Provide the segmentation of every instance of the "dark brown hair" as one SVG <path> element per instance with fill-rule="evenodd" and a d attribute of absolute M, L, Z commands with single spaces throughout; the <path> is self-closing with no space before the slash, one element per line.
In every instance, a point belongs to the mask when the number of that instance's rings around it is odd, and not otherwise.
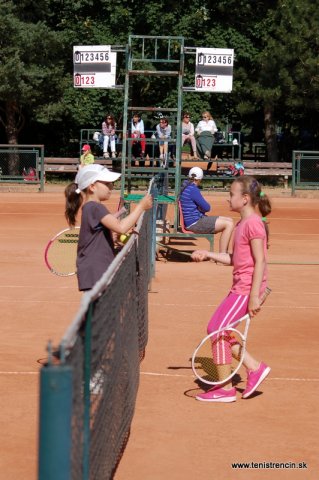
<path fill-rule="evenodd" d="M 115 125 L 115 120 L 114 116 L 109 114 L 110 115 L 108 115 L 105 117 L 105 121 L 106 125 L 111 125 L 114 129 Z M 108 119 L 110 119 L 110 122 L 108 122 Z"/>
<path fill-rule="evenodd" d="M 269 248 L 269 229 L 266 217 L 270 214 L 272 209 L 270 200 L 268 196 L 262 191 L 262 187 L 260 183 L 252 176 L 245 175 L 239 177 L 234 180 L 234 182 L 241 184 L 242 189 L 242 193 L 250 196 L 252 205 L 257 206 L 263 218 L 262 218 L 266 232 L 267 238 L 267 248 Z"/>
<path fill-rule="evenodd" d="M 74 182 L 66 186 L 65 191 L 65 196 L 66 200 L 65 205 L 65 217 L 70 227 L 74 227 L 76 223 L 76 218 L 79 210 L 83 202 L 83 198 L 81 194 L 76 191 L 78 187 Z"/>

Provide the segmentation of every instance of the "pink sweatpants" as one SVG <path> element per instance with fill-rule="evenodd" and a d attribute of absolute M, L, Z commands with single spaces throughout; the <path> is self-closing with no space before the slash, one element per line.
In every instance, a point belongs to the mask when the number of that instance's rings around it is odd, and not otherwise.
<path fill-rule="evenodd" d="M 233 293 L 229 293 L 228 295 L 217 308 L 212 317 L 207 327 L 207 333 L 209 334 L 226 326 L 232 324 L 237 320 L 244 316 L 247 312 L 248 302 L 248 296 L 244 295 L 240 295 Z M 228 335 L 227 331 L 226 331 L 221 334 L 212 337 L 212 346 L 214 362 L 218 365 L 230 364 L 232 362 L 231 345 L 237 343 L 237 340 L 231 337 L 231 330 Z"/>

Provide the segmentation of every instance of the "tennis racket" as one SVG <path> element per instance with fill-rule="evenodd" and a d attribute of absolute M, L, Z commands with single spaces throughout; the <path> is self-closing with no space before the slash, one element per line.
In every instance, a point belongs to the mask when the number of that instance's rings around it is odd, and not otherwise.
<path fill-rule="evenodd" d="M 209 385 L 219 385 L 228 382 L 239 370 L 243 362 L 246 349 L 247 336 L 250 324 L 250 317 L 248 313 L 246 315 L 237 320 L 233 323 L 211 333 L 205 337 L 203 339 L 194 351 L 191 361 L 192 369 L 195 375 L 200 381 Z M 261 299 L 262 305 L 270 293 L 271 289 L 267 287 Z M 229 344 L 231 347 L 231 356 L 229 352 Z"/>
<path fill-rule="evenodd" d="M 54 274 L 60 276 L 70 276 L 76 274 L 76 266 L 77 250 L 80 227 L 75 227 L 73 228 L 68 228 L 61 231 L 50 240 L 46 246 L 44 255 L 45 263 L 49 270 Z"/>
<path fill-rule="evenodd" d="M 73 276 L 76 272 L 76 268 L 77 248 L 78 244 L 80 227 L 71 228 L 65 229 L 56 234 L 48 243 L 45 249 L 44 257 L 46 265 L 51 272 L 59 276 Z M 124 203 L 120 201 L 118 211 L 113 215 L 117 218 L 125 214 L 126 210 Z"/>

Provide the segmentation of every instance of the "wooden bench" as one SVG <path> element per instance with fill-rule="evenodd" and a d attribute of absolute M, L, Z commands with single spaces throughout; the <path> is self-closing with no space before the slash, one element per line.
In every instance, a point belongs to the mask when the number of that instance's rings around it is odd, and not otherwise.
<path fill-rule="evenodd" d="M 79 161 L 77 157 L 70 158 L 44 157 L 44 173 L 76 173 L 78 169 Z M 97 163 L 108 167 L 112 166 L 112 159 L 95 158 L 95 163 Z"/>
<path fill-rule="evenodd" d="M 282 181 L 285 189 L 288 189 L 288 182 L 292 175 L 292 163 L 288 162 L 265 162 L 243 161 L 246 175 L 252 175 L 258 178 L 276 178 Z M 76 173 L 78 168 L 79 162 L 78 158 L 68 158 L 44 157 L 44 173 Z M 235 177 L 224 174 L 235 161 L 229 161 L 219 160 L 213 161 L 210 169 L 205 175 L 206 179 L 227 181 L 231 181 Z M 208 162 L 182 159 L 181 165 L 183 174 L 187 174 L 190 168 L 194 166 L 199 166 L 206 172 Z M 112 159 L 95 158 L 95 163 L 110 167 L 112 166 Z M 119 157 L 116 161 L 122 160 Z"/>
<path fill-rule="evenodd" d="M 247 161 L 243 160 L 242 163 L 245 169 L 245 174 L 254 176 L 257 178 L 276 178 L 284 183 L 284 188 L 288 190 L 288 182 L 292 175 L 292 163 L 288 162 L 263 162 Z M 188 160 L 182 159 L 182 172 L 186 175 L 190 168 L 197 166 L 203 169 L 205 173 L 205 179 L 228 181 L 233 180 L 235 177 L 226 174 L 227 170 L 237 162 L 237 160 L 222 160 L 212 161 L 210 169 L 207 171 L 208 162 L 200 160 L 198 161 L 190 159 Z"/>
<path fill-rule="evenodd" d="M 273 178 L 277 178 L 283 182 L 285 189 L 288 189 L 288 182 L 292 175 L 292 163 L 288 162 L 265 162 L 243 161 L 245 175 L 251 175 L 257 178 L 264 177 Z M 217 163 L 217 175 L 224 175 L 224 172 L 228 169 L 230 165 L 234 165 L 235 161 L 230 162 L 222 161 Z"/>

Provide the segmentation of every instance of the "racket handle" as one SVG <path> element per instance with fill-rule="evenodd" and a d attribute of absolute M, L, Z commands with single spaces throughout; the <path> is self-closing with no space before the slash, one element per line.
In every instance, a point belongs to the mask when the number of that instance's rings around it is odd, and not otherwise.
<path fill-rule="evenodd" d="M 263 304 L 272 290 L 268 287 L 267 286 L 263 294 L 260 299 L 260 305 L 264 305 Z"/>

